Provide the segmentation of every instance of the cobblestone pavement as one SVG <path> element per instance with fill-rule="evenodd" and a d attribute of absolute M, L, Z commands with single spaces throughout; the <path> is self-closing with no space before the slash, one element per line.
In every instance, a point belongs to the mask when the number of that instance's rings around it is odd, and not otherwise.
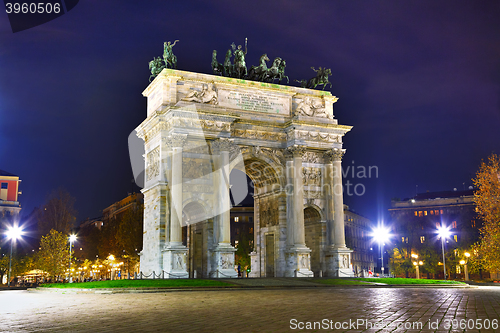
<path fill-rule="evenodd" d="M 341 288 L 232 290 L 190 291 L 137 294 L 78 294 L 36 293 L 25 291 L 0 291 L 0 331 L 5 332 L 269 332 L 314 331 L 306 328 L 316 322 L 316 331 L 359 332 L 500 332 L 500 328 L 491 329 L 500 319 L 500 288 L 491 287 L 473 288 Z M 444 329 L 447 323 L 451 325 L 456 318 L 457 329 Z M 490 330 L 479 329 L 479 323 L 489 324 Z M 468 325 L 467 329 L 459 329 L 460 323 Z M 381 328 L 382 320 L 385 325 L 393 325 Z"/>

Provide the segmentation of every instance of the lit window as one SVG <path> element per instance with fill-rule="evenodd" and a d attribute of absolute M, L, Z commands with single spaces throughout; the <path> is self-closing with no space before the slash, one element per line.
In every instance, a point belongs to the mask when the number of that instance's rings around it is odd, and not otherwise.
<path fill-rule="evenodd" d="M 235 222 L 239 222 L 239 217 L 235 217 L 234 220 Z"/>
<path fill-rule="evenodd" d="M 439 215 L 439 210 L 435 210 L 435 215 Z"/>
<path fill-rule="evenodd" d="M 453 237 L 456 243 L 457 241 L 458 243 L 458 237 L 459 236 L 455 235 Z"/>
<path fill-rule="evenodd" d="M 414 212 L 415 216 L 418 216 L 418 212 L 416 211 Z"/>
<path fill-rule="evenodd" d="M 424 215 L 427 216 L 427 211 L 424 211 Z"/>
<path fill-rule="evenodd" d="M 419 211 L 419 217 L 422 217 L 423 216 L 423 212 L 421 211 Z"/>
<path fill-rule="evenodd" d="M 405 239 L 406 238 L 402 237 L 402 241 L 404 244 Z"/>
<path fill-rule="evenodd" d="M 473 220 L 471 221 L 471 225 L 474 229 L 476 226 L 475 220 Z"/>
<path fill-rule="evenodd" d="M 7 189 L 8 187 L 8 183 L 1 183 L 1 189 Z"/>
<path fill-rule="evenodd" d="M 408 243 L 408 237 L 405 238 L 405 243 Z"/>
<path fill-rule="evenodd" d="M 442 215 L 443 214 L 443 210 L 440 210 L 440 214 Z"/>
<path fill-rule="evenodd" d="M 430 212 L 431 215 L 434 215 L 434 211 L 432 209 Z"/>
<path fill-rule="evenodd" d="M 420 239 L 421 243 L 424 243 L 425 241 L 425 236 L 421 236 Z"/>
<path fill-rule="evenodd" d="M 458 222 L 454 221 L 452 223 L 452 228 L 456 228 L 455 229 L 457 228 L 457 223 Z"/>

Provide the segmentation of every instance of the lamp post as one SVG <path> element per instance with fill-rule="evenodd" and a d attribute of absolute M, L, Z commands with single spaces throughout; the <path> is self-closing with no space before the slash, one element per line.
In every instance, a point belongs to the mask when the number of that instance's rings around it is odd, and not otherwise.
<path fill-rule="evenodd" d="M 416 279 L 420 279 L 419 270 L 419 266 L 423 265 L 423 262 L 421 261 L 414 261 L 413 264 L 416 268 Z M 416 254 L 412 254 L 411 257 L 417 260 L 418 259 L 418 255 Z"/>
<path fill-rule="evenodd" d="M 390 232 L 389 228 L 385 228 L 383 224 L 380 224 L 379 226 L 374 229 L 373 230 L 372 235 L 374 239 L 377 243 L 379 243 L 381 259 L 381 271 L 382 277 L 384 274 L 384 266 L 383 249 L 384 243 L 389 240 L 390 236 Z"/>
<path fill-rule="evenodd" d="M 450 232 L 448 227 L 443 226 L 439 226 L 437 230 L 438 235 L 441 239 L 442 247 L 443 265 L 444 273 L 444 280 L 448 279 L 447 278 L 445 261 L 444 242 L 444 240 L 450 236 Z"/>
<path fill-rule="evenodd" d="M 76 240 L 76 235 L 72 234 L 71 234 L 69 238 L 70 243 L 69 256 L 69 283 L 72 283 L 71 264 L 71 255 L 73 242 Z"/>
<path fill-rule="evenodd" d="M 470 258 L 470 253 L 466 252 L 464 254 L 467 259 L 466 260 L 462 260 L 461 259 L 460 264 L 464 265 L 464 269 L 465 281 L 469 281 L 468 266 L 467 268 L 468 260 L 469 256 Z"/>
<path fill-rule="evenodd" d="M 20 227 L 16 226 L 11 226 L 6 233 L 7 237 L 11 241 L 10 248 L 9 270 L 8 273 L 8 286 L 10 289 L 11 271 L 11 267 L 13 248 L 13 244 L 15 240 L 20 239 L 23 233 L 22 229 Z"/>

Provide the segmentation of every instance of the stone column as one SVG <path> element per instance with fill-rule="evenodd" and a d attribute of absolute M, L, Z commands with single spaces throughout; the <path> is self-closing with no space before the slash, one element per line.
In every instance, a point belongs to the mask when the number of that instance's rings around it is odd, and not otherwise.
<path fill-rule="evenodd" d="M 286 267 L 285 272 L 285 277 L 312 277 L 313 273 L 310 269 L 310 249 L 306 247 L 305 242 L 304 209 L 304 199 L 302 173 L 302 157 L 305 151 L 304 147 L 295 145 L 286 149 L 285 154 L 287 160 L 286 164 L 287 190 L 287 247 L 285 254 Z"/>
<path fill-rule="evenodd" d="M 171 206 L 170 215 L 170 230 L 169 241 L 166 245 L 163 251 L 163 269 L 165 272 L 165 277 L 172 278 L 189 278 L 187 259 L 187 247 L 182 244 L 182 219 L 183 197 L 183 162 L 182 151 L 187 138 L 187 134 L 174 134 L 166 140 L 167 146 L 171 147 L 172 152 L 171 157 L 171 167 L 172 169 L 170 181 L 171 196 L 170 197 Z"/>
<path fill-rule="evenodd" d="M 329 174 L 327 178 L 330 183 L 330 198 L 327 204 L 330 209 L 328 215 L 329 247 L 325 256 L 327 269 L 326 276 L 333 277 L 344 277 L 353 276 L 351 261 L 351 256 L 352 250 L 348 249 L 345 244 L 344 208 L 343 201 L 342 173 L 341 160 L 345 153 L 345 149 L 339 149 L 335 148 L 327 152 L 325 155 L 332 162 L 327 164 L 327 171 Z M 333 218 L 330 210 L 333 205 Z"/>
<path fill-rule="evenodd" d="M 216 265 L 215 266 L 216 271 L 212 273 L 213 277 L 228 278 L 237 277 L 237 273 L 234 268 L 234 252 L 237 250 L 231 245 L 230 234 L 230 211 L 231 207 L 229 194 L 230 186 L 229 180 L 230 172 L 230 151 L 236 147 L 230 139 L 224 138 L 220 138 L 212 142 L 211 146 L 213 155 L 219 155 L 216 158 L 216 171 L 218 184 L 214 184 L 214 188 L 217 188 L 218 208 L 217 229 L 218 227 L 218 242 L 214 252 Z"/>

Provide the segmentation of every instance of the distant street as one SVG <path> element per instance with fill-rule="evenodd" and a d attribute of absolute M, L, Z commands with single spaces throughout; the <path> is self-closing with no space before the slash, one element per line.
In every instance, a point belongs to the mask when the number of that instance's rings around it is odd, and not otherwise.
<path fill-rule="evenodd" d="M 494 287 L 466 288 L 331 288 L 193 291 L 133 294 L 80 294 L 36 293 L 25 291 L 0 291 L 0 332 L 271 332 L 310 331 L 316 321 L 316 331 L 361 332 L 500 332 L 499 328 L 493 329 L 500 319 L 500 288 Z M 478 329 L 479 325 L 489 326 L 490 330 Z M 454 324 L 458 326 L 455 330 L 445 328 Z M 460 324 L 468 329 L 460 329 Z"/>

